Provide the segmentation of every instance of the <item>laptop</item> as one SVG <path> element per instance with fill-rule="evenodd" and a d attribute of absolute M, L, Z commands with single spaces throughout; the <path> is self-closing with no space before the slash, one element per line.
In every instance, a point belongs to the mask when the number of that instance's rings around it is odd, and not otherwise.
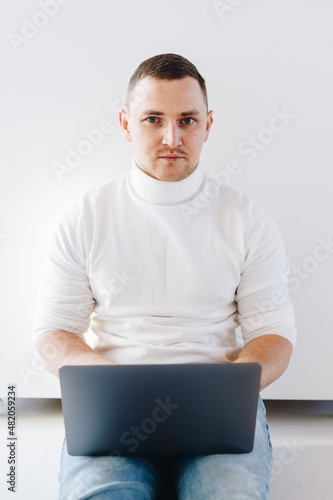
<path fill-rule="evenodd" d="M 110 455 L 125 456 L 166 455 L 202 455 L 226 453 L 250 453 L 253 448 L 261 370 L 261 365 L 257 363 L 242 364 L 190 364 L 146 365 L 62 366 L 59 371 L 67 448 L 70 455 L 93 456 Z"/>

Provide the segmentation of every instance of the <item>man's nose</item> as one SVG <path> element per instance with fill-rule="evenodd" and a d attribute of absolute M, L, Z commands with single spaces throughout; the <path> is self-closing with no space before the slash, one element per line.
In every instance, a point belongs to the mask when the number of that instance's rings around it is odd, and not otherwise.
<path fill-rule="evenodd" d="M 177 124 L 171 123 L 165 127 L 162 141 L 163 145 L 167 145 L 171 148 L 174 148 L 182 144 L 181 133 L 181 132 L 178 127 Z"/>

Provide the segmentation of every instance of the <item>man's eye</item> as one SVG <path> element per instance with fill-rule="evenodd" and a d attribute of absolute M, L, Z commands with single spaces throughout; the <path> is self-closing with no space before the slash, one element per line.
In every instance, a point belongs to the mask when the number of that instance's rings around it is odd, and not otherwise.
<path fill-rule="evenodd" d="M 149 122 L 150 123 L 157 123 L 157 117 L 148 117 L 147 119 Z"/>
<path fill-rule="evenodd" d="M 183 123 L 184 121 L 185 125 L 189 125 L 193 123 L 194 120 L 191 118 L 184 118 Z"/>

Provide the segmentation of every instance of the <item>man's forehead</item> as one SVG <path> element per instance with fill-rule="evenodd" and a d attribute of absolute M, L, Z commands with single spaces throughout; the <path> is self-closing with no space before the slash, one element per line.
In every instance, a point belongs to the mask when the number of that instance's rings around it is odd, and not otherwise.
<path fill-rule="evenodd" d="M 133 91 L 130 101 L 140 112 L 156 111 L 149 114 L 162 114 L 171 107 L 177 109 L 179 113 L 184 115 L 193 114 L 200 114 L 200 108 L 205 105 L 201 89 L 197 80 L 191 77 L 186 77 L 182 79 L 174 80 L 165 80 L 149 77 L 145 77 L 137 83 Z M 193 113 L 188 112 L 193 110 Z"/>

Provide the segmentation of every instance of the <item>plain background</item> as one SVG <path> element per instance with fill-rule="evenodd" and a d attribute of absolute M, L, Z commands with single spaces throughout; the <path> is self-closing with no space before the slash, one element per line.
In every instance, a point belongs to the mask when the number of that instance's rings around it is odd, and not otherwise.
<path fill-rule="evenodd" d="M 132 149 L 122 136 L 118 123 L 118 109 L 122 105 L 129 77 L 142 60 L 160 53 L 176 52 L 192 60 L 206 80 L 210 107 L 214 112 L 214 123 L 209 140 L 204 146 L 201 162 L 204 172 L 214 172 L 240 190 L 245 191 L 272 214 L 283 235 L 292 271 L 292 296 L 297 320 L 298 342 L 290 367 L 284 376 L 263 393 L 263 397 L 277 399 L 333 399 L 331 354 L 333 345 L 331 326 L 333 249 L 322 246 L 332 238 L 332 90 L 333 4 L 328 0 L 229 0 L 217 2 L 204 0 L 133 0 L 121 1 L 91 0 L 50 1 L 20 0 L 11 3 L 1 0 L 0 32 L 1 84 L 0 285 L 1 341 L 0 396 L 7 394 L 7 384 L 17 383 L 18 397 L 59 397 L 58 381 L 39 366 L 31 338 L 33 312 L 38 286 L 38 278 L 45 237 L 56 216 L 85 191 L 131 169 Z M 101 142 L 85 149 L 80 141 L 87 140 L 86 134 L 99 127 L 104 119 L 113 131 L 104 134 Z M 75 168 L 56 176 L 55 165 L 65 164 L 68 151 L 83 151 Z M 277 112 L 289 116 L 279 132 L 268 130 Z M 245 155 L 244 148 L 252 136 L 259 140 L 259 148 Z M 227 175 L 231 165 L 235 165 L 233 175 Z"/>

